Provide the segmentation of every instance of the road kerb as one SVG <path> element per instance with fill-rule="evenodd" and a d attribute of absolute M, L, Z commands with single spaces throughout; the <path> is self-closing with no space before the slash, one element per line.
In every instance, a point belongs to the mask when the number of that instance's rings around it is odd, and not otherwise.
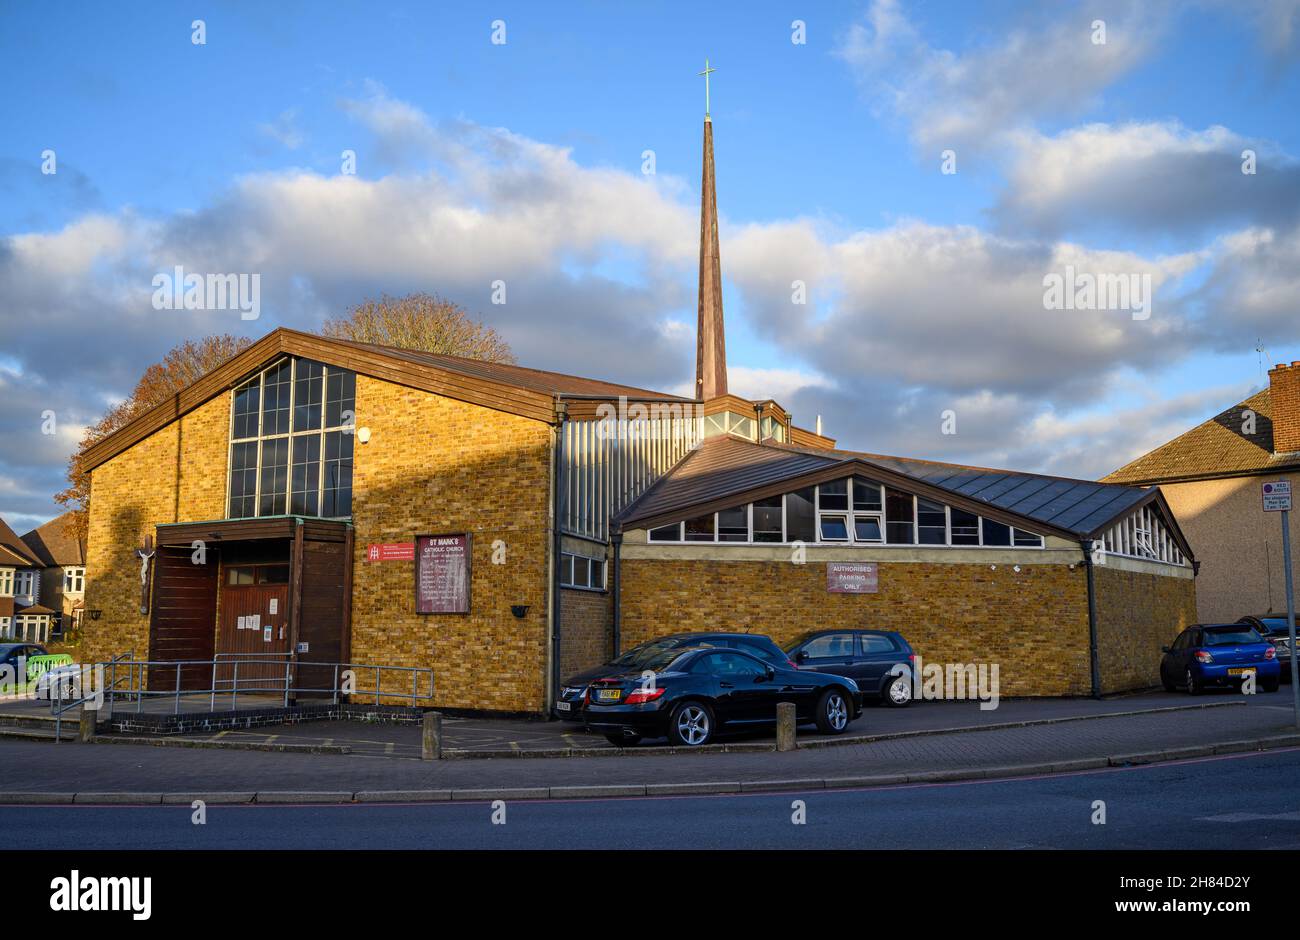
<path fill-rule="evenodd" d="M 114 804 L 139 805 L 162 804 L 162 793 L 124 792 L 78 792 L 75 796 L 73 803 L 96 804 Z"/>
<path fill-rule="evenodd" d="M 369 803 L 437 802 L 448 801 L 452 798 L 452 791 L 448 789 L 432 789 L 424 790 L 359 791 L 354 796 L 356 802 Z"/>
<path fill-rule="evenodd" d="M 218 805 L 223 804 L 244 804 L 253 802 L 256 795 L 255 791 L 211 791 L 207 792 L 190 792 L 162 793 L 162 804 L 180 804 L 189 805 L 196 801 L 201 801 L 206 804 Z"/>
<path fill-rule="evenodd" d="M 353 803 L 354 791 L 257 791 L 255 799 L 255 803 L 278 803 L 282 804 L 305 803 Z"/>
<path fill-rule="evenodd" d="M 453 801 L 485 801 L 508 800 L 536 800 L 549 798 L 551 788 L 545 787 L 517 787 L 515 788 L 455 789 L 451 791 L 451 797 Z"/>

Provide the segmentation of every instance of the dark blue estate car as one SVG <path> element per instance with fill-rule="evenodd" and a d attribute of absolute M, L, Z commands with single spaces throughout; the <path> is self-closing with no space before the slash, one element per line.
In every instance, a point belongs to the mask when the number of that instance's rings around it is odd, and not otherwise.
<path fill-rule="evenodd" d="M 1239 623 L 1254 627 L 1265 639 L 1274 644 L 1282 680 L 1289 683 L 1292 653 L 1286 613 L 1270 613 L 1259 616 L 1247 616 L 1240 618 Z"/>
<path fill-rule="evenodd" d="M 582 712 L 587 690 L 591 683 L 603 677 L 618 675 L 640 668 L 647 662 L 658 657 L 664 652 L 692 647 L 715 647 L 741 650 L 775 666 L 790 668 L 794 667 L 784 652 L 767 635 L 724 632 L 684 632 L 666 636 L 640 645 L 624 653 L 612 661 L 572 675 L 563 682 L 555 707 L 555 714 L 563 720 L 582 721 Z"/>
<path fill-rule="evenodd" d="M 906 706 L 912 699 L 913 686 L 911 676 L 915 655 L 906 639 L 899 632 L 861 629 L 815 631 L 805 634 L 786 646 L 786 653 L 799 668 L 834 674 L 853 679 L 866 698 L 877 698 L 885 704 L 897 707 Z"/>
<path fill-rule="evenodd" d="M 1162 684 L 1168 692 L 1182 686 L 1192 695 L 1198 694 L 1207 686 L 1241 685 L 1252 672 L 1261 691 L 1274 693 L 1278 687 L 1280 670 L 1274 645 L 1248 624 L 1200 624 L 1189 627 L 1170 646 L 1162 648 L 1164 653 L 1160 668 Z"/>

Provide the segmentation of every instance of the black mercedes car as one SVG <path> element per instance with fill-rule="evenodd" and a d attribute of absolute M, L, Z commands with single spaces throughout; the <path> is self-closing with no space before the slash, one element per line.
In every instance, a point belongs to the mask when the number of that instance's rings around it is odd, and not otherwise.
<path fill-rule="evenodd" d="M 611 743 L 622 746 L 634 744 L 642 739 L 667 737 L 672 745 L 697 747 L 710 742 L 718 730 L 775 723 L 778 702 L 794 702 L 797 722 L 815 722 L 821 733 L 839 734 L 862 713 L 862 697 L 854 682 L 844 677 L 773 665 L 743 651 L 715 647 L 664 650 L 621 674 L 603 677 L 590 683 L 582 716 L 588 730 L 605 735 Z"/>
<path fill-rule="evenodd" d="M 666 636 L 637 646 L 612 661 L 570 676 L 563 682 L 555 707 L 555 714 L 562 719 L 576 722 L 582 720 L 581 711 L 588 686 L 597 679 L 624 674 L 666 651 L 681 650 L 690 647 L 711 647 L 739 649 L 775 666 L 786 668 L 796 668 L 779 646 L 766 635 L 722 632 L 684 632 Z"/>

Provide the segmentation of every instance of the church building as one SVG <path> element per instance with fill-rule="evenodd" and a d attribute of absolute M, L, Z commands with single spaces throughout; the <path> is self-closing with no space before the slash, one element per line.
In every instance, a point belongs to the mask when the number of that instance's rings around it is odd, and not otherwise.
<path fill-rule="evenodd" d="M 285 662 L 301 686 L 299 663 L 378 664 L 432 669 L 437 707 L 479 712 L 547 714 L 565 676 L 657 636 L 690 629 L 763 632 L 782 644 L 813 628 L 899 629 L 928 663 L 999 663 L 1002 696 L 1087 695 L 1156 685 L 1160 648 L 1195 618 L 1195 560 L 1159 488 L 1102 483 L 847 450 L 773 401 L 745 399 L 728 391 L 711 120 L 705 115 L 695 396 L 690 399 L 598 379 L 276 330 L 90 449 L 92 471 L 83 660 L 91 663 L 133 650 L 136 660 L 209 662 L 236 653 Z M 198 665 L 181 670 L 185 688 L 208 689 L 215 669 Z"/>

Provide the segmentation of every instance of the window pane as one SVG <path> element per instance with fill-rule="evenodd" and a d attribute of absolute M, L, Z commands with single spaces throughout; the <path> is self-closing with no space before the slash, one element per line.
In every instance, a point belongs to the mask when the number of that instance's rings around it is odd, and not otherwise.
<path fill-rule="evenodd" d="M 946 532 L 947 521 L 944 505 L 918 498 L 917 503 L 918 540 L 920 544 L 942 545 L 947 543 Z"/>
<path fill-rule="evenodd" d="M 787 541 L 796 541 L 811 542 L 816 540 L 814 501 L 815 492 L 813 486 L 786 495 L 786 527 Z"/>
<path fill-rule="evenodd" d="M 1009 526 L 983 517 L 982 521 L 984 545 L 1007 546 L 1011 544 L 1011 532 Z"/>
<path fill-rule="evenodd" d="M 822 483 L 818 488 L 818 509 L 823 510 L 848 510 L 848 479 Z"/>
<path fill-rule="evenodd" d="M 888 542 L 895 544 L 914 544 L 913 516 L 913 496 L 886 487 L 886 526 Z"/>
<path fill-rule="evenodd" d="M 685 522 L 685 541 L 714 541 L 714 517 L 712 513 Z"/>
<path fill-rule="evenodd" d="M 560 576 L 562 585 L 573 585 L 573 564 L 574 556 L 570 554 L 563 554 L 561 558 L 561 569 Z"/>
<path fill-rule="evenodd" d="M 256 497 L 257 456 L 258 442 L 252 441 L 232 444 L 231 465 L 230 496 L 228 514 L 230 518 L 245 518 L 254 516 L 256 508 Z"/>
<path fill-rule="evenodd" d="M 598 560 L 592 559 L 590 563 L 591 577 L 591 587 L 601 589 L 605 586 L 604 580 L 605 564 L 604 560 Z"/>
<path fill-rule="evenodd" d="M 298 360 L 296 364 L 295 377 L 293 427 L 294 431 L 318 430 L 321 426 L 324 371 L 322 364 L 308 360 Z"/>
<path fill-rule="evenodd" d="M 290 498 L 290 513 L 315 516 L 318 511 L 320 462 L 320 436 L 313 434 L 293 438 L 293 451 L 292 484 Z"/>
<path fill-rule="evenodd" d="M 833 658 L 846 658 L 854 656 L 854 634 L 832 634 L 815 638 L 809 641 L 802 651 L 810 659 Z"/>
<path fill-rule="evenodd" d="M 979 545 L 979 517 L 972 513 L 952 507 L 950 511 L 951 527 L 951 544 L 956 545 Z"/>
<path fill-rule="evenodd" d="M 757 501 L 753 505 L 753 541 L 758 542 L 782 542 L 782 497 L 777 496 Z"/>
<path fill-rule="evenodd" d="M 262 422 L 262 435 L 284 434 L 289 431 L 289 410 L 292 366 L 291 362 L 287 361 L 265 373 L 263 383 Z"/>
<path fill-rule="evenodd" d="M 288 584 L 290 569 L 288 565 L 271 565 L 258 569 L 258 583 L 267 584 Z"/>
<path fill-rule="evenodd" d="M 341 517 L 351 515 L 353 452 L 353 435 L 340 431 L 325 432 L 324 488 L 324 497 L 321 514 L 325 517 Z"/>
<path fill-rule="evenodd" d="M 331 367 L 327 376 L 326 411 L 326 427 L 337 427 L 354 424 L 355 394 L 355 374 L 345 370 L 337 370 Z"/>
<path fill-rule="evenodd" d="M 1014 529 L 1014 544 L 1019 547 L 1040 547 L 1042 544 L 1042 539 L 1039 535 L 1018 529 Z M 1106 544 L 1107 551 L 1109 549 L 1109 535 L 1107 535 Z"/>
<path fill-rule="evenodd" d="M 263 440 L 260 473 L 260 492 L 258 504 L 258 516 L 285 514 L 288 483 L 289 438 L 278 438 Z"/>
<path fill-rule="evenodd" d="M 233 438 L 238 439 L 256 437 L 258 433 L 258 420 L 260 396 L 260 379 L 256 379 L 235 391 L 232 433 Z"/>
<path fill-rule="evenodd" d="M 881 511 L 883 507 L 881 501 L 881 489 L 880 485 L 859 477 L 853 477 L 853 508 L 858 511 Z"/>
<path fill-rule="evenodd" d="M 573 560 L 574 572 L 574 586 L 579 587 L 589 587 L 589 559 L 579 556 L 574 556 Z"/>
<path fill-rule="evenodd" d="M 250 567 L 234 567 L 227 570 L 227 583 L 230 585 L 250 585 L 255 582 L 254 569 Z"/>
<path fill-rule="evenodd" d="M 753 418 L 743 417 L 734 413 L 727 413 L 728 423 L 728 429 L 730 433 L 752 440 L 755 438 L 756 427 L 756 423 Z"/>
<path fill-rule="evenodd" d="M 649 541 L 681 541 L 681 523 L 676 523 L 649 530 Z"/>
<path fill-rule="evenodd" d="M 748 541 L 748 516 L 747 507 L 742 506 L 731 509 L 723 510 L 718 513 L 718 541 L 743 542 Z"/>
<path fill-rule="evenodd" d="M 846 541 L 848 537 L 847 521 L 845 516 L 839 515 L 822 515 L 820 523 L 821 541 Z"/>
<path fill-rule="evenodd" d="M 856 516 L 855 521 L 855 540 L 867 542 L 879 542 L 882 538 L 879 518 L 874 516 Z"/>

